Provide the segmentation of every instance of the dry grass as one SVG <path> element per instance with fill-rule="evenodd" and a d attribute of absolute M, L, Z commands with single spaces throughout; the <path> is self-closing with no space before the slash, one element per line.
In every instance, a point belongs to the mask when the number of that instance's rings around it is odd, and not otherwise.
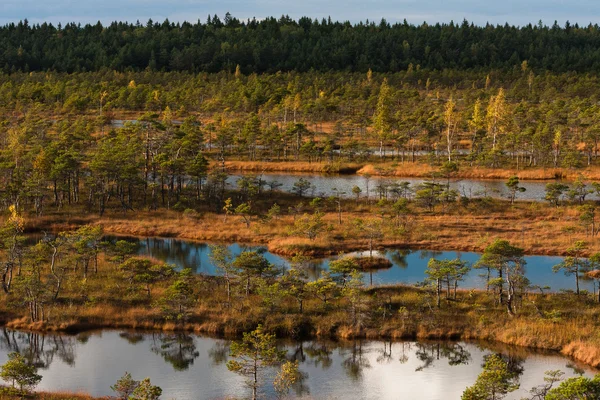
<path fill-rule="evenodd" d="M 302 173 L 354 173 L 363 167 L 362 165 L 354 163 L 334 163 L 314 162 L 292 161 L 282 162 L 250 161 L 228 161 L 224 164 L 229 171 L 258 172 L 262 173 L 267 172 L 279 172 Z M 213 163 L 213 166 L 220 166 L 216 163 Z"/>
<path fill-rule="evenodd" d="M 229 171 L 252 172 L 256 173 L 275 172 L 298 173 L 340 173 L 379 176 L 383 175 L 401 177 L 428 178 L 439 171 L 439 166 L 421 162 L 406 162 L 402 163 L 386 161 L 382 162 L 357 163 L 321 162 L 289 161 L 228 161 L 224 164 Z M 505 180 L 512 176 L 516 175 L 522 180 L 548 180 L 561 179 L 574 180 L 581 176 L 589 180 L 600 180 L 600 167 L 595 166 L 580 169 L 558 168 L 539 168 L 535 167 L 522 169 L 510 168 L 500 168 L 472 167 L 465 165 L 461 165 L 459 170 L 454 177 L 462 179 L 500 179 Z"/>
<path fill-rule="evenodd" d="M 508 168 L 496 168 L 474 167 L 465 166 L 461 165 L 460 169 L 455 176 L 462 179 L 507 179 L 512 176 L 517 176 L 522 180 L 545 180 L 562 179 L 575 180 L 581 175 L 590 180 L 600 180 L 600 167 L 589 167 L 584 169 L 550 168 L 528 168 L 524 169 Z M 386 162 L 381 164 L 369 164 L 357 171 L 357 174 L 384 175 L 427 178 L 431 177 L 433 173 L 439 171 L 439 167 L 417 162 L 418 163 L 407 162 L 399 164 Z"/>
<path fill-rule="evenodd" d="M 248 229 L 240 217 L 233 215 L 226 218 L 221 214 L 206 212 L 197 218 L 187 218 L 180 212 L 162 210 L 153 212 L 141 211 L 129 213 L 108 212 L 102 219 L 94 215 L 74 216 L 64 212 L 29 221 L 28 230 L 69 230 L 86 223 L 103 225 L 106 233 L 122 235 L 171 237 L 196 241 L 219 242 L 237 242 L 267 245 L 271 252 L 289 256 L 301 252 L 313 256 L 320 256 L 368 249 L 368 240 L 352 227 L 351 220 L 375 218 L 379 209 L 376 205 L 349 200 L 343 205 L 342 226 L 338 223 L 335 209 L 325 209 L 324 221 L 331 228 L 313 240 L 289 233 L 294 223 L 294 216 L 282 215 L 277 219 L 262 224 L 256 216 Z M 568 206 L 557 208 L 544 203 L 518 202 L 512 206 L 507 202 L 499 200 L 477 200 L 466 206 L 455 206 L 444 213 L 432 214 L 416 206 L 412 206 L 414 220 L 404 234 L 399 235 L 387 229 L 382 238 L 375 241 L 375 248 L 394 247 L 407 247 L 419 249 L 473 251 L 480 252 L 496 238 L 506 239 L 523 248 L 527 254 L 552 255 L 563 255 L 575 240 L 585 240 L 589 246 L 589 253 L 600 252 L 600 242 L 597 237 L 586 237 L 583 229 L 578 222 L 579 213 L 576 207 Z M 274 197 L 257 212 L 262 213 L 276 200 L 284 211 L 287 207 L 286 199 Z"/>
<path fill-rule="evenodd" d="M 36 392 L 26 396 L 24 398 L 28 399 L 45 400 L 107 400 L 111 397 L 94 397 L 88 394 L 84 393 L 73 393 L 62 391 L 55 392 Z M 9 399 L 20 399 L 24 397 L 17 395 L 13 395 L 0 393 L 0 400 Z"/>

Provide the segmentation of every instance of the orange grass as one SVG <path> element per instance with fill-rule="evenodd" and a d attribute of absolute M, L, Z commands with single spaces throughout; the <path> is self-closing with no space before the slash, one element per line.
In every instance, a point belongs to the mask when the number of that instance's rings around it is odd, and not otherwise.
<path fill-rule="evenodd" d="M 351 224 L 352 220 L 377 218 L 377 205 L 349 200 L 343 205 L 342 226 L 338 222 L 337 212 L 327 209 L 323 219 L 331 229 L 312 240 L 291 233 L 295 218 L 290 215 L 282 215 L 277 219 L 262 224 L 256 216 L 248 229 L 239 216 L 228 216 L 207 212 L 196 218 L 188 218 L 179 212 L 162 210 L 153 212 L 141 211 L 130 213 L 108 212 L 101 219 L 96 215 L 78 216 L 62 213 L 28 220 L 27 230 L 45 230 L 59 231 L 72 229 L 84 224 L 98 224 L 103 226 L 106 233 L 123 235 L 173 237 L 195 241 L 252 243 L 267 245 L 270 251 L 284 255 L 293 255 L 300 252 L 313 256 L 320 256 L 367 249 L 369 244 Z M 563 255 L 575 240 L 585 240 L 589 247 L 588 253 L 600 252 L 600 242 L 597 237 L 587 237 L 578 222 L 579 212 L 574 206 L 553 207 L 545 203 L 519 202 L 512 206 L 506 201 L 474 201 L 466 207 L 456 206 L 444 213 L 431 214 L 416 206 L 412 205 L 413 219 L 404 235 L 395 234 L 389 229 L 383 231 L 384 236 L 374 242 L 375 248 L 392 247 L 405 247 L 438 250 L 481 251 L 496 238 L 506 239 L 523 248 L 527 254 Z M 285 209 L 284 204 L 275 199 L 281 206 Z"/>

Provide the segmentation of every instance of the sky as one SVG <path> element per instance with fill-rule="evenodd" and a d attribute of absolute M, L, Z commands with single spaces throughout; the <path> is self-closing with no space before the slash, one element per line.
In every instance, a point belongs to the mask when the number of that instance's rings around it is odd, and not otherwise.
<path fill-rule="evenodd" d="M 540 19 L 549 26 L 557 20 L 561 26 L 567 21 L 584 25 L 591 23 L 600 23 L 600 1 L 594 0 L 315 0 L 99 0 L 0 0 L 0 25 L 25 19 L 33 23 L 44 22 L 59 23 L 73 22 L 84 23 L 109 23 L 113 21 L 145 22 L 149 19 L 162 22 L 166 18 L 174 22 L 205 20 L 208 14 L 218 14 L 221 18 L 228 12 L 240 19 L 289 16 L 295 19 L 305 16 L 320 19 L 330 17 L 334 20 L 356 22 L 368 20 L 378 22 L 384 17 L 389 23 L 406 20 L 411 23 L 461 22 L 464 18 L 479 25 L 508 23 L 514 25 L 536 24 Z"/>

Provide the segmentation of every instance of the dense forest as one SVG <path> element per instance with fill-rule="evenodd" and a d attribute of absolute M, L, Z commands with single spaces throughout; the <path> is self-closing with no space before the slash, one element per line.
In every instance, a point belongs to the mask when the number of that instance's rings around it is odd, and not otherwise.
<path fill-rule="evenodd" d="M 74 23 L 56 27 L 51 24 L 31 25 L 25 20 L 0 27 L 0 66 L 5 72 L 24 71 L 48 71 L 71 72 L 96 71 L 106 68 L 119 71 L 136 70 L 207 72 L 232 71 L 239 65 L 243 73 L 287 71 L 357 71 L 396 72 L 410 68 L 438 70 L 449 69 L 517 69 L 525 60 L 536 70 L 591 72 L 600 71 L 600 29 L 598 25 L 580 26 L 567 23 L 562 28 L 556 23 L 550 27 L 539 24 L 520 27 L 505 25 L 476 26 L 467 22 L 416 26 L 407 23 L 367 22 L 353 25 L 349 22 L 319 21 L 305 17 L 296 21 L 287 17 L 241 21 L 227 14 L 222 21 L 215 15 L 203 23 L 171 23 L 166 19 L 162 24 L 149 20 L 146 24 L 115 22 L 106 27 L 100 23 L 82 26 Z"/>

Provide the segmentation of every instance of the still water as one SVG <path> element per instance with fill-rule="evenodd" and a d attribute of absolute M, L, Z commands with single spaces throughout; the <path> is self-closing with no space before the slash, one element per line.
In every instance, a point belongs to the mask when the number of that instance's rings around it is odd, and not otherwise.
<path fill-rule="evenodd" d="M 393 177 L 384 177 L 374 176 L 369 178 L 359 175 L 330 175 L 308 174 L 280 174 L 268 173 L 254 176 L 260 177 L 265 183 L 267 190 L 269 190 L 269 184 L 273 182 L 279 183 L 278 190 L 292 193 L 294 183 L 302 177 L 311 183 L 312 187 L 305 195 L 310 196 L 328 197 L 336 194 L 336 189 L 346 197 L 353 197 L 352 188 L 357 185 L 361 190 L 361 195 L 364 199 L 367 194 L 367 185 L 370 198 L 380 198 L 377 189 L 378 185 L 388 186 L 408 182 L 413 190 L 426 179 L 419 178 Z M 509 199 L 509 193 L 504 180 L 489 180 L 466 179 L 462 180 L 450 180 L 450 188 L 458 191 L 461 196 L 470 198 L 485 197 Z M 516 200 L 544 201 L 546 183 L 555 181 L 521 181 L 520 186 L 526 188 L 525 192 L 517 193 Z M 243 175 L 231 175 L 227 181 L 231 188 L 235 188 L 237 180 Z M 590 194 L 587 199 L 598 199 L 595 195 Z M 445 184 L 446 180 L 437 180 L 438 183 Z M 570 182 L 562 182 L 568 184 Z"/>
<path fill-rule="evenodd" d="M 298 361 L 303 377 L 291 391 L 291 397 L 310 399 L 458 399 L 465 388 L 473 384 L 481 370 L 484 356 L 494 353 L 502 354 L 520 378 L 520 389 L 509 395 L 506 399 L 519 399 L 525 396 L 530 388 L 543 383 L 544 371 L 560 369 L 569 377 L 578 374 L 592 377 L 595 371 L 575 364 L 557 354 L 533 352 L 521 348 L 484 344 L 456 342 L 404 342 L 358 341 L 343 342 L 309 341 L 302 342 L 280 341 L 279 346 L 287 351 L 286 358 Z M 125 371 L 130 372 L 135 380 L 150 377 L 152 383 L 163 388 L 163 399 L 205 399 L 248 398 L 249 392 L 243 378 L 227 370 L 229 341 L 180 333 L 152 333 L 105 331 L 74 336 L 44 335 L 5 330 L 0 333 L 0 363 L 6 362 L 8 352 L 18 351 L 36 363 L 43 378 L 37 389 L 48 390 L 84 391 L 96 396 L 114 395 L 110 388 Z M 271 383 L 276 370 L 271 369 L 263 375 L 262 398 L 275 398 Z"/>
<path fill-rule="evenodd" d="M 460 258 L 473 264 L 480 258 L 480 254 L 471 252 L 415 250 L 403 249 L 389 249 L 382 252 L 374 252 L 374 255 L 384 256 L 392 262 L 393 266 L 388 269 L 380 270 L 365 274 L 365 282 L 378 285 L 385 284 L 415 284 L 423 281 L 426 277 L 425 271 L 430 258 L 445 259 Z M 181 268 L 189 268 L 198 273 L 213 275 L 220 273 L 211 262 L 209 244 L 166 238 L 127 238 L 127 240 L 139 242 L 138 255 L 153 257 Z M 554 273 L 551 268 L 562 261 L 562 257 L 548 256 L 526 256 L 526 275 L 533 285 L 543 286 L 549 286 L 552 291 L 569 290 L 575 290 L 575 277 L 565 277 L 562 272 Z M 235 243 L 227 246 L 235 256 L 245 250 L 257 250 L 263 252 L 264 256 L 274 265 L 288 268 L 290 264 L 287 260 L 260 247 L 246 246 Z M 484 288 L 483 270 L 473 269 L 461 284 L 461 287 L 472 288 Z M 330 258 L 313 260 L 307 267 L 309 278 L 316 279 L 323 270 L 327 270 Z M 594 287 L 593 282 L 585 281 L 580 281 L 581 288 L 593 291 Z M 363 252 L 364 256 L 369 252 Z"/>

